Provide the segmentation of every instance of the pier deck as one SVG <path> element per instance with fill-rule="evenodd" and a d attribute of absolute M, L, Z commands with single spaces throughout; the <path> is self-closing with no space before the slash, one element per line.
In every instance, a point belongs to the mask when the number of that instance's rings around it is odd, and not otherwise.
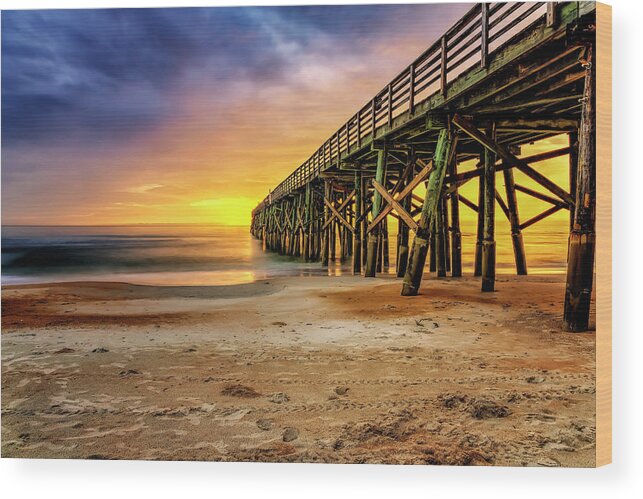
<path fill-rule="evenodd" d="M 354 273 L 373 278 L 388 265 L 388 216 L 398 220 L 397 273 L 403 280 L 402 295 L 415 295 L 419 291 L 426 260 L 438 276 L 462 276 L 460 220 L 459 212 L 461 203 L 478 213 L 475 274 L 481 277 L 483 292 L 495 290 L 495 206 L 509 220 L 517 274 L 526 274 L 528 269 L 521 231 L 560 210 L 570 211 L 570 235 L 564 319 L 566 330 L 581 331 L 588 327 L 595 247 L 595 63 L 595 2 L 516 3 L 478 4 L 374 96 L 253 209 L 251 231 L 267 249 L 328 265 L 329 260 L 352 258 Z M 565 190 L 537 170 L 539 161 L 569 155 L 570 188 Z M 520 146 L 567 133 L 570 146 L 531 156 L 522 156 Z M 540 214 L 526 221 L 519 217 L 517 191 L 539 199 L 550 206 Z M 461 197 L 457 189 L 474 178 L 480 178 L 478 200 Z M 543 189 L 537 190 L 516 183 L 512 174 L 515 167 Z M 476 168 L 458 171 L 459 163 L 478 159 Z M 496 174 L 503 174 L 505 187 L 503 194 L 496 187 Z"/>

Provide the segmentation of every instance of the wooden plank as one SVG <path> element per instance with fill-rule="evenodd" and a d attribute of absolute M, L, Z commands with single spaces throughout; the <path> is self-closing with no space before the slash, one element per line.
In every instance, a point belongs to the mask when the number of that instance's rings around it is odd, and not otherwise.
<path fill-rule="evenodd" d="M 413 62 L 409 67 L 409 113 L 413 116 L 415 105 L 415 70 L 416 66 Z"/>
<path fill-rule="evenodd" d="M 548 2 L 547 5 L 546 19 L 546 23 L 547 27 L 555 25 L 557 21 L 557 13 L 556 9 L 557 5 L 557 2 Z"/>
<path fill-rule="evenodd" d="M 488 64 L 489 44 L 489 3 L 482 3 L 481 6 L 481 67 L 486 68 Z"/>
<path fill-rule="evenodd" d="M 446 98 L 447 92 L 447 75 L 448 71 L 447 54 L 447 42 L 446 35 L 441 38 L 441 55 L 440 76 L 440 80 L 441 84 L 440 86 L 442 95 Z"/>
<path fill-rule="evenodd" d="M 596 7 L 597 20 L 596 47 L 596 99 L 598 103 L 596 111 L 596 181 L 596 201 L 598 209 L 596 215 L 596 402 L 596 466 L 602 466 L 612 461 L 612 348 L 611 344 L 612 328 L 612 281 L 611 277 L 612 265 L 612 140 L 612 67 L 611 54 L 612 21 L 611 6 L 597 2 Z"/>
<path fill-rule="evenodd" d="M 530 97 L 534 97 L 534 88 L 578 68 L 578 61 L 577 61 L 579 49 L 576 45 L 553 55 L 547 60 L 540 64 L 521 71 L 517 76 L 512 75 L 508 75 L 491 84 L 492 88 L 500 84 L 500 90 L 495 91 L 481 99 L 475 99 L 466 105 L 473 107 L 479 107 L 483 105 L 497 105 L 503 102 L 516 99 L 520 96 L 527 93 Z"/>
<path fill-rule="evenodd" d="M 565 95 L 567 96 L 555 97 L 549 97 L 538 99 L 531 99 L 527 98 L 522 100 L 502 102 L 504 103 L 475 109 L 475 113 L 486 114 L 492 114 L 513 112 L 518 110 L 522 110 L 526 108 L 532 108 L 568 102 L 578 102 L 582 96 L 578 95 Z"/>

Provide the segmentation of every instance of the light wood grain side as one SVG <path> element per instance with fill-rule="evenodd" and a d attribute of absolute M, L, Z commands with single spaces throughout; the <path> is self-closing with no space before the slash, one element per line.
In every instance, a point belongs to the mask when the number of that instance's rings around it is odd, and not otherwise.
<path fill-rule="evenodd" d="M 596 226 L 597 242 L 596 265 L 596 452 L 596 465 L 601 466 L 612 462 L 612 349 L 611 345 L 612 327 L 612 233 L 611 229 L 612 211 L 612 56 L 612 7 L 598 2 L 596 8 L 597 25 L 596 46 L 597 81 L 596 93 L 597 105 L 596 109 L 597 153 L 597 203 Z"/>

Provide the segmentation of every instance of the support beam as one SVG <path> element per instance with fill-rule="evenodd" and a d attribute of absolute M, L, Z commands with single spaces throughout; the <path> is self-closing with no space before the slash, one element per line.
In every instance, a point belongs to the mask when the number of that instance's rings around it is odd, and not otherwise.
<path fill-rule="evenodd" d="M 331 246 L 330 257 L 333 262 L 337 262 L 337 246 L 339 242 L 341 245 L 341 237 L 339 233 L 341 230 L 341 226 L 338 221 L 334 221 L 331 225 L 332 230 L 331 235 Z"/>
<path fill-rule="evenodd" d="M 434 229 L 430 235 L 429 248 L 429 272 L 437 272 L 437 267 L 436 234 Z"/>
<path fill-rule="evenodd" d="M 382 197 L 397 213 L 400 218 L 405 222 L 407 226 L 414 230 L 417 230 L 417 224 L 408 212 L 403 208 L 401 204 L 388 193 L 385 188 L 381 185 L 374 179 L 372 183 L 374 188 Z M 381 223 L 386 222 L 383 219 Z M 411 199 L 408 196 L 407 199 Z"/>
<path fill-rule="evenodd" d="M 531 218 L 525 222 L 520 225 L 520 230 L 525 229 L 538 222 L 546 218 L 562 209 L 560 206 L 552 206 L 552 207 Z"/>
<path fill-rule="evenodd" d="M 460 225 L 460 209 L 459 211 L 460 198 L 457 187 L 457 184 L 450 196 L 451 218 L 451 273 L 452 277 L 462 277 L 462 239 Z M 450 173 L 453 175 L 457 175 L 457 160 L 454 154 L 450 167 Z"/>
<path fill-rule="evenodd" d="M 443 212 L 443 225 L 445 252 L 445 267 L 447 272 L 451 271 L 450 235 L 449 218 L 449 214 L 448 201 L 447 197 L 443 194 L 442 198 Z"/>
<path fill-rule="evenodd" d="M 501 209 L 505 215 L 508 221 L 510 221 L 510 216 L 509 209 L 505 203 L 505 202 L 498 190 L 496 188 L 495 193 L 495 198 L 498 205 Z"/>
<path fill-rule="evenodd" d="M 578 156 L 578 131 L 568 133 L 569 147 L 569 187 L 570 195 L 575 196 L 577 178 Z M 570 210 L 569 216 L 570 218 L 570 231 L 573 230 L 575 210 Z"/>
<path fill-rule="evenodd" d="M 439 278 L 446 277 L 447 268 L 446 267 L 446 234 L 444 224 L 445 219 L 443 198 L 441 197 L 438 204 L 436 221 L 435 226 L 437 269 L 437 277 Z"/>
<path fill-rule="evenodd" d="M 494 157 L 497 155 L 506 162 L 513 164 L 521 171 L 541 185 L 572 206 L 574 201 L 570 194 L 540 173 L 535 170 L 524 161 L 518 158 L 509 151 L 506 147 L 487 137 L 473 126 L 470 121 L 463 118 L 456 114 L 453 119 L 453 123 L 461 129 L 468 135 L 483 145 L 488 150 L 494 153 Z"/>
<path fill-rule="evenodd" d="M 596 70 L 592 55 L 593 51 L 590 47 L 585 65 L 586 70 L 581 122 L 578 139 L 578 161 L 576 189 L 576 201 L 573 227 L 569 237 L 568 262 L 564 314 L 564 326 L 569 331 L 586 331 L 589 325 L 590 306 L 592 290 L 595 253 L 596 153 L 595 119 L 596 120 L 594 87 Z"/>
<path fill-rule="evenodd" d="M 369 196 L 368 187 L 368 183 L 366 179 L 362 175 L 362 195 L 364 202 L 364 207 L 362 215 L 363 230 L 362 231 L 362 269 L 364 270 L 366 265 L 367 257 L 368 234 L 367 230 L 368 222 L 368 214 L 372 208 L 372 201 Z"/>
<path fill-rule="evenodd" d="M 549 151 L 548 151 L 521 158 L 522 162 L 529 164 L 546 160 L 565 155 L 570 154 L 570 147 L 565 147 Z M 457 183 L 458 187 L 462 185 L 467 181 L 473 178 L 481 176 L 483 173 L 483 168 L 476 168 L 476 169 L 453 175 L 447 175 L 444 183 L 451 184 Z M 496 171 L 502 171 L 505 169 L 514 168 L 516 165 L 504 162 L 499 165 L 496 165 Z M 484 159 L 481 159 L 480 165 L 484 164 Z"/>
<path fill-rule="evenodd" d="M 517 275 L 527 275 L 527 265 L 524 246 L 523 237 L 520 226 L 520 222 L 513 170 L 507 169 L 503 171 L 509 216 L 509 220 L 511 228 L 511 235 Z"/>
<path fill-rule="evenodd" d="M 484 173 L 484 193 L 483 216 L 484 220 L 483 227 L 482 256 L 482 284 L 481 288 L 483 292 L 490 292 L 495 290 L 495 283 L 496 246 L 495 237 L 495 171 L 496 153 L 490 148 L 486 148 L 485 152 Z M 487 136 L 491 141 L 495 142 L 495 128 L 491 127 L 487 132 Z"/>
<path fill-rule="evenodd" d="M 405 276 L 401 294 L 405 296 L 412 296 L 417 295 L 420 287 L 427 254 L 430 235 L 434 229 L 438 210 L 446 168 L 452 150 L 455 146 L 453 132 L 445 128 L 440 131 L 433 162 L 433 169 L 429 175 L 428 186 L 423 205 L 420 219 L 410 254 L 409 263 Z"/>
<path fill-rule="evenodd" d="M 322 266 L 328 267 L 329 262 L 330 228 L 327 223 L 330 219 L 330 211 L 327 205 L 324 203 L 324 218 L 325 224 L 322 230 L 322 236 L 321 259 Z M 328 180 L 324 180 L 324 200 L 330 198 L 331 190 L 331 185 Z"/>
<path fill-rule="evenodd" d="M 481 155 L 481 160 L 478 169 L 480 170 L 478 188 L 477 220 L 476 241 L 474 263 L 474 276 L 478 277 L 482 275 L 482 250 L 484 234 L 484 195 L 485 191 L 484 182 L 485 178 L 484 174 L 485 154 L 484 150 Z"/>
<path fill-rule="evenodd" d="M 524 186 L 518 184 L 514 184 L 515 190 L 522 192 L 531 196 L 537 199 L 547 202 L 556 206 L 560 206 L 562 210 L 563 209 L 569 209 L 569 206 L 557 199 Z M 573 208 L 571 211 L 573 214 Z"/>
<path fill-rule="evenodd" d="M 518 112 L 526 108 L 530 108 L 548 106 L 561 103 L 578 101 L 580 95 L 566 95 L 561 97 L 552 97 L 536 99 L 513 100 L 509 99 L 505 102 L 512 102 L 509 104 L 504 104 L 502 103 L 482 108 L 478 108 L 475 112 L 481 114 L 498 114 L 503 113 Z"/>
<path fill-rule="evenodd" d="M 459 201 L 476 213 L 478 213 L 478 206 L 474 203 L 464 196 L 460 194 L 459 197 Z"/>
<path fill-rule="evenodd" d="M 399 242 L 398 247 L 397 270 L 397 277 L 403 278 L 408 266 L 409 240 L 409 228 L 407 224 L 400 220 L 398 234 Z M 401 186 L 405 188 L 409 184 L 413 177 L 414 168 L 416 163 L 416 157 L 415 153 L 412 149 L 407 156 L 407 169 L 401 174 L 404 176 L 401 180 Z M 408 212 L 411 210 L 412 202 L 412 196 L 408 195 L 401 202 L 403 209 Z"/>
<path fill-rule="evenodd" d="M 357 275 L 361 274 L 362 263 L 362 252 L 361 248 L 362 242 L 362 229 L 363 225 L 361 218 L 363 206 L 362 191 L 362 174 L 358 170 L 355 174 L 354 186 L 355 184 L 355 201 L 354 218 L 353 245 L 353 274 Z"/>
<path fill-rule="evenodd" d="M 380 233 L 379 224 L 370 232 L 368 238 L 367 255 L 365 277 L 375 277 L 378 257 L 378 242 Z M 377 166 L 375 180 L 380 184 L 385 184 L 386 157 L 386 149 L 379 149 L 377 155 Z M 382 199 L 380 194 L 375 190 L 373 193 L 373 199 L 371 211 L 373 220 L 376 220 L 380 212 Z"/>
<path fill-rule="evenodd" d="M 352 199 L 356 191 L 352 191 L 342 202 L 339 207 L 336 208 L 331 201 L 325 199 L 324 202 L 328 207 L 331 211 L 332 217 L 328 223 L 330 223 L 334 221 L 341 222 L 349 231 L 353 232 L 353 227 L 346 219 L 342 212 L 345 212 L 347 206 Z"/>
<path fill-rule="evenodd" d="M 388 223 L 388 219 L 385 219 L 382 223 L 381 239 L 382 243 L 382 263 L 384 272 L 388 272 L 390 265 L 390 257 L 389 253 L 390 251 L 389 242 Z"/>
<path fill-rule="evenodd" d="M 427 178 L 433 167 L 431 162 L 430 164 L 423 165 L 422 169 L 402 190 L 396 199 L 399 203 L 408 196 L 422 203 L 424 201 L 413 193 L 413 191 L 419 184 Z M 375 217 L 368 228 L 369 232 L 381 222 L 385 217 L 391 213 L 394 208 L 392 204 L 388 204 L 387 206 L 380 210 L 379 214 Z M 391 194 L 395 194 L 395 190 L 394 192 Z"/>
<path fill-rule="evenodd" d="M 310 232 L 311 218 L 311 194 L 310 183 L 306 184 L 305 195 L 304 230 L 304 234 L 303 238 L 304 242 L 304 246 L 303 250 L 304 254 L 304 260 L 308 263 L 311 259 L 311 236 Z"/>

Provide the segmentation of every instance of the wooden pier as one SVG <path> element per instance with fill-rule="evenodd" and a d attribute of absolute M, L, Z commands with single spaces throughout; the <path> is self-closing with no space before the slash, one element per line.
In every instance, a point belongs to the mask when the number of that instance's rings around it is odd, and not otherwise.
<path fill-rule="evenodd" d="M 396 275 L 401 278 L 401 294 L 406 296 L 418 294 L 426 264 L 440 276 L 462 276 L 460 204 L 478 213 L 474 275 L 481 277 L 481 292 L 495 291 L 496 272 L 495 207 L 509 222 L 517 275 L 526 275 L 528 270 L 522 231 L 560 210 L 569 210 L 570 220 L 566 293 L 564 299 L 564 327 L 570 331 L 585 331 L 588 327 L 595 255 L 596 153 L 595 76 L 596 3 L 588 2 L 519 3 L 478 4 L 360 109 L 264 199 L 252 212 L 251 234 L 262 240 L 265 249 L 329 265 L 329 261 L 352 259 L 353 272 L 370 278 L 389 269 L 388 217 L 398 220 Z M 570 190 L 563 189 L 537 170 L 539 162 L 561 156 L 569 156 Z M 521 146 L 562 134 L 568 134 L 569 146 L 529 156 L 521 155 Z M 551 205 L 538 215 L 524 221 L 520 216 L 517 191 Z M 478 199 L 468 199 L 458 193 L 461 186 L 473 179 L 479 179 Z M 544 189 L 538 191 L 514 182 L 514 168 L 520 171 Z M 474 158 L 477 167 L 461 172 L 458 165 Z M 504 194 L 495 186 L 498 173 L 504 177 Z"/>

